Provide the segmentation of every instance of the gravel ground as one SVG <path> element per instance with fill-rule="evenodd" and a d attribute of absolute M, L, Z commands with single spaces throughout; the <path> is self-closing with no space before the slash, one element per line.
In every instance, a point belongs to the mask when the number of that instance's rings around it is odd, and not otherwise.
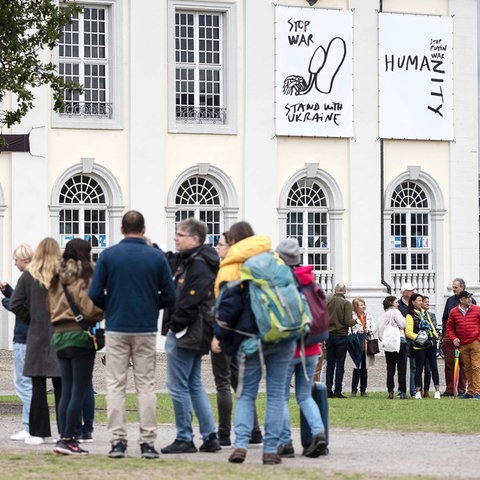
<path fill-rule="evenodd" d="M 416 433 L 368 430 L 330 428 L 330 455 L 314 459 L 309 459 L 297 454 L 296 458 L 283 460 L 284 466 L 320 469 L 325 472 L 361 473 L 364 478 L 380 478 L 397 477 L 409 478 L 422 475 L 433 478 L 454 479 L 467 479 L 480 478 L 480 456 L 478 450 L 480 435 L 453 435 L 424 432 Z M 1 419 L 0 428 L 0 451 L 25 452 L 34 449 L 38 451 L 50 451 L 53 445 L 28 446 L 21 442 L 9 441 L 9 435 L 20 428 L 20 418 L 18 406 L 0 410 Z M 10 351 L 0 350 L 0 394 L 11 393 L 14 389 L 11 381 L 12 371 L 12 356 Z M 85 446 L 92 454 L 105 455 L 109 448 L 109 435 L 105 424 L 96 424 L 94 434 L 95 442 Z M 369 391 L 385 391 L 385 367 L 384 358 L 378 357 L 375 367 L 369 370 Z M 198 453 L 175 456 L 190 461 L 227 461 L 230 450 L 225 449 L 215 454 Z M 157 449 L 165 446 L 174 439 L 175 429 L 173 425 L 161 424 L 158 430 Z M 139 456 L 139 450 L 136 444 L 138 433 L 138 424 L 132 423 L 128 425 L 130 444 L 128 454 L 133 457 Z M 95 387 L 98 392 L 104 392 L 104 367 L 100 362 L 100 353 L 95 369 Z M 165 358 L 164 353 L 158 353 L 158 376 L 157 387 L 160 392 L 165 390 L 164 378 Z M 208 358 L 206 358 L 204 368 L 205 385 L 208 391 L 215 391 Z M 261 463 L 261 448 L 256 447 L 249 450 L 247 463 Z M 298 428 L 293 430 L 294 445 L 300 445 Z M 349 385 L 351 376 L 351 366 L 347 366 L 346 384 Z M 443 362 L 439 362 L 440 372 L 443 372 Z M 200 442 L 197 431 L 196 439 L 197 447 Z"/>

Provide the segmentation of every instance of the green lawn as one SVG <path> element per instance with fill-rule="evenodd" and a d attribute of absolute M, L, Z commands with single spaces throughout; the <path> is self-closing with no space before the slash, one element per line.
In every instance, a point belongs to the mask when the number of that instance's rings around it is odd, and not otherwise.
<path fill-rule="evenodd" d="M 356 428 L 411 431 L 423 431 L 464 434 L 474 434 L 480 432 L 480 416 L 478 410 L 480 403 L 474 400 L 455 399 L 450 397 L 443 398 L 439 401 L 432 399 L 399 401 L 398 399 L 388 400 L 387 393 L 369 393 L 368 398 L 329 399 L 329 406 L 330 428 Z M 159 423 L 174 423 L 174 417 L 172 403 L 168 394 L 157 394 L 157 415 Z M 100 422 L 106 421 L 106 404 L 104 395 L 96 395 L 96 420 Z M 135 395 L 129 394 L 127 399 L 128 421 L 138 421 L 136 410 Z M 299 411 L 298 406 L 292 396 L 290 404 L 292 426 L 299 427 Z M 261 424 L 264 422 L 266 393 L 260 393 L 257 402 L 257 408 Z M 0 403 L 18 403 L 18 398 L 14 396 L 1 396 Z M 210 399 L 216 416 L 216 408 L 215 395 L 211 394 Z M 50 398 L 51 405 L 54 398 Z"/>

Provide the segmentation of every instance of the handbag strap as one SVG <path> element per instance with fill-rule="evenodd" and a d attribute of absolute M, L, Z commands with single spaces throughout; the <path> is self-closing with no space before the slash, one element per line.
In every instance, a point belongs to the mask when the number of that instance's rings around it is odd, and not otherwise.
<path fill-rule="evenodd" d="M 87 330 L 89 330 L 89 325 L 86 321 L 83 315 L 80 311 L 78 307 L 69 293 L 66 284 L 62 283 L 62 286 L 66 297 L 70 307 L 75 317 L 75 321 L 80 325 L 82 329 Z"/>

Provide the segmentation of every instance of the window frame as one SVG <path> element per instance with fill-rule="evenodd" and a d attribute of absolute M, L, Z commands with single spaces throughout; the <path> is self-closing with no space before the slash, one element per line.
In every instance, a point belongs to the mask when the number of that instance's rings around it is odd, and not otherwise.
<path fill-rule="evenodd" d="M 392 244 L 390 259 L 390 268 L 392 272 L 411 271 L 427 271 L 432 269 L 433 262 L 432 253 L 432 235 L 431 202 L 428 193 L 422 185 L 417 182 L 409 180 L 398 183 L 399 186 L 409 183 L 415 184 L 417 188 L 420 188 L 425 198 L 427 206 L 392 206 L 394 193 L 398 198 L 398 194 L 395 188 L 390 199 L 391 218 L 390 225 L 390 236 Z M 414 265 L 413 257 L 426 255 L 428 260 L 428 264 L 421 269 Z M 412 229 L 416 226 L 427 230 L 428 235 L 424 236 L 420 235 L 413 235 Z M 413 241 L 426 236 L 428 240 L 427 246 L 419 245 L 413 245 Z M 403 227 L 404 235 L 395 235 L 395 228 Z M 426 222 L 416 222 L 415 217 L 426 216 Z M 395 246 L 396 241 L 398 236 L 400 242 L 404 239 L 405 245 Z M 399 223 L 395 221 L 395 216 L 404 218 L 404 223 Z M 400 259 L 403 255 L 405 259 L 401 264 Z"/>
<path fill-rule="evenodd" d="M 107 69 L 106 76 L 108 80 L 107 90 L 108 94 L 108 103 L 112 103 L 112 116 L 105 118 L 98 116 L 82 116 L 63 114 L 56 112 L 52 109 L 52 128 L 97 129 L 123 129 L 123 73 L 121 68 L 123 55 L 123 48 L 122 25 L 123 21 L 122 0 L 83 0 L 78 3 L 83 6 L 94 7 L 104 7 L 107 9 L 108 21 L 107 29 L 108 33 L 106 46 L 108 50 Z M 59 66 L 60 60 L 58 47 L 56 47 L 53 53 L 52 59 L 53 63 Z M 83 54 L 80 58 L 84 59 Z"/>
<path fill-rule="evenodd" d="M 191 217 L 203 222 L 207 225 L 209 229 L 205 243 L 215 247 L 224 228 L 223 202 L 222 193 L 214 181 L 208 177 L 196 174 L 186 179 L 177 187 L 176 198 L 178 198 L 179 190 L 182 189 L 188 193 L 188 189 L 184 187 L 189 182 L 189 188 L 196 188 L 198 179 L 204 182 L 208 182 L 218 198 L 218 203 L 207 203 L 203 202 L 187 203 L 175 203 L 175 226 L 181 221 Z M 190 191 L 190 198 L 197 196 L 199 192 Z M 209 200 L 204 195 L 203 200 Z M 192 180 L 196 181 L 192 185 Z M 213 218 L 208 219 L 209 215 Z"/>
<path fill-rule="evenodd" d="M 232 2 L 222 2 L 179 0 L 169 0 L 168 7 L 168 43 L 168 133 L 231 134 L 237 134 L 237 80 L 235 75 L 237 63 L 236 44 L 236 4 Z M 223 106 L 226 110 L 226 123 L 201 122 L 186 122 L 176 118 L 176 80 L 175 35 L 175 16 L 178 11 L 201 13 L 219 13 L 222 17 L 222 26 L 221 39 L 223 64 L 221 66 L 222 77 L 221 82 L 221 90 L 223 94 Z"/>
<path fill-rule="evenodd" d="M 96 258 L 107 248 L 112 244 L 110 236 L 107 194 L 105 187 L 98 179 L 91 175 L 86 173 L 76 173 L 64 181 L 60 189 L 58 199 L 58 222 L 57 226 L 60 246 L 63 248 L 68 241 L 73 238 L 80 238 L 88 241 L 92 246 L 92 255 Z M 61 197 L 66 195 L 63 191 L 69 181 L 77 177 L 87 177 L 91 182 L 95 182 L 103 197 L 103 201 L 93 202 L 73 202 L 74 197 L 78 195 L 75 193 L 69 195 L 72 197 L 72 202 L 61 202 Z M 95 224 L 103 224 L 105 239 L 105 245 L 101 245 L 93 246 L 92 241 L 87 239 L 85 235 L 96 236 L 92 233 L 86 235 L 86 224 L 91 226 Z M 105 218 L 96 222 L 87 220 L 85 215 L 86 211 L 96 212 L 104 212 Z M 62 221 L 64 226 L 76 223 L 78 226 L 78 232 L 62 233 Z M 61 218 L 64 211 L 78 212 L 78 219 L 67 220 Z M 88 194 L 87 190 L 80 188 L 75 191 L 83 194 Z M 86 185 L 82 178 L 82 183 L 75 183 L 74 186 L 81 186 Z M 97 232 L 98 237 L 103 234 Z"/>
<path fill-rule="evenodd" d="M 324 187 L 316 178 L 308 178 L 304 176 L 299 178 L 291 184 L 286 194 L 285 202 L 286 216 L 286 236 L 297 238 L 300 245 L 300 249 L 303 260 L 302 264 L 313 264 L 315 272 L 325 272 L 331 270 L 331 250 L 330 239 L 331 233 L 329 200 Z M 309 205 L 305 203 L 300 206 L 295 206 L 291 205 L 291 199 L 290 195 L 295 185 L 299 186 L 302 191 L 306 186 L 301 187 L 300 182 L 311 182 L 317 186 L 322 195 L 318 197 L 319 202 L 324 202 L 324 205 Z M 309 247 L 309 240 L 315 236 L 311 229 L 316 227 L 325 228 L 326 232 L 324 235 L 320 234 L 318 238 L 324 237 L 327 243 L 324 246 L 314 247 Z M 318 223 L 310 223 L 310 215 L 318 215 L 325 220 Z M 290 218 L 292 214 L 302 216 L 301 224 L 297 222 L 292 222 Z M 311 261 L 315 255 L 325 259 L 320 265 Z M 301 233 L 291 231 L 295 229 L 295 225 L 301 229 Z"/>

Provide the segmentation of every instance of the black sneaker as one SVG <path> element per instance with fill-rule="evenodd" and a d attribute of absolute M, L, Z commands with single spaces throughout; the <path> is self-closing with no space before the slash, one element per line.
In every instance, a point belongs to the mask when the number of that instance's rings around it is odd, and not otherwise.
<path fill-rule="evenodd" d="M 334 392 L 333 397 L 336 398 L 343 399 L 348 398 L 340 392 Z"/>
<path fill-rule="evenodd" d="M 219 437 L 219 442 L 221 447 L 230 447 L 231 445 L 231 441 L 229 437 Z"/>
<path fill-rule="evenodd" d="M 277 454 L 281 456 L 282 457 L 290 458 L 294 458 L 295 456 L 294 448 L 292 444 L 292 440 L 286 444 L 282 445 L 282 444 L 278 445 L 277 450 Z"/>
<path fill-rule="evenodd" d="M 73 439 L 67 440 L 61 439 L 56 442 L 56 445 L 53 450 L 56 453 L 67 455 L 88 455 L 88 451 L 84 450 L 79 446 L 77 441 Z"/>
<path fill-rule="evenodd" d="M 78 438 L 78 442 L 81 443 L 91 443 L 93 442 L 92 433 L 90 432 L 88 433 L 84 433 Z"/>
<path fill-rule="evenodd" d="M 192 441 L 185 441 L 176 439 L 173 443 L 162 449 L 161 448 L 161 453 L 166 454 L 194 453 L 197 452 L 197 449 Z"/>
<path fill-rule="evenodd" d="M 254 429 L 252 432 L 249 442 L 250 445 L 259 445 L 263 444 L 263 436 L 260 429 Z"/>
<path fill-rule="evenodd" d="M 108 455 L 109 458 L 124 458 L 126 455 L 127 443 L 123 441 L 119 441 L 117 442 L 112 444 L 112 447 Z"/>
<path fill-rule="evenodd" d="M 199 448 L 200 452 L 205 452 L 214 453 L 222 449 L 216 433 L 211 433 Z"/>
<path fill-rule="evenodd" d="M 141 443 L 140 446 L 141 452 L 141 456 L 142 458 L 151 459 L 156 459 L 160 457 L 160 456 L 157 450 L 153 446 L 146 443 Z"/>
<path fill-rule="evenodd" d="M 326 439 L 324 432 L 320 432 L 312 438 L 311 444 L 304 450 L 303 455 L 310 458 L 315 458 L 319 456 L 324 455 L 327 448 L 327 444 Z"/>

